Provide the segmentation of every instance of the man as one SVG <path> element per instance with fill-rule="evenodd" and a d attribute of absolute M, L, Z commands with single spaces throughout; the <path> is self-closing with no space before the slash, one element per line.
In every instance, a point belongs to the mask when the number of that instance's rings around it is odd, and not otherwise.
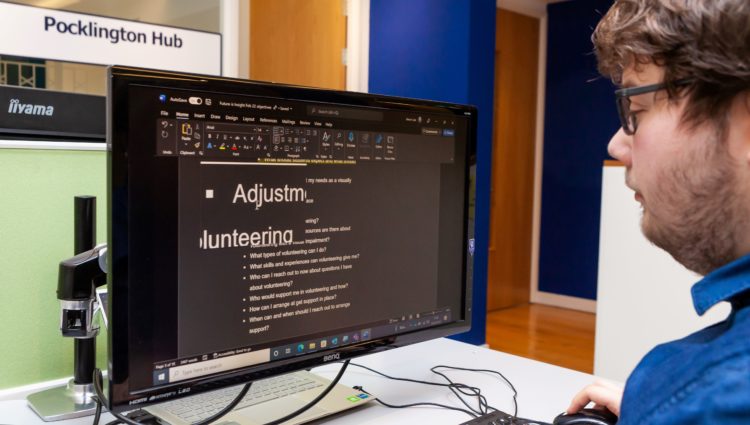
<path fill-rule="evenodd" d="M 635 199 L 643 206 L 642 229 L 645 236 L 689 269 L 705 276 L 692 287 L 693 302 L 699 315 L 717 303 L 728 300 L 733 310 L 727 320 L 677 341 L 658 346 L 643 359 L 630 376 L 623 390 L 600 381 L 580 391 L 567 411 L 575 412 L 590 402 L 607 408 L 620 417 L 618 424 L 750 424 L 750 0 L 617 0 L 596 28 L 593 39 L 601 73 L 624 88 L 615 92 L 622 126 L 609 143 L 608 152 L 627 167 L 626 184 L 635 191 Z"/>

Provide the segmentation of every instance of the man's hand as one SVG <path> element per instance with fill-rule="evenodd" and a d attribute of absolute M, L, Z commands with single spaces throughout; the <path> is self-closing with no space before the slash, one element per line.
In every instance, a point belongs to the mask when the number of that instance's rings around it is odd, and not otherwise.
<path fill-rule="evenodd" d="M 603 380 L 596 380 L 593 384 L 589 385 L 579 392 L 573 399 L 566 412 L 569 414 L 577 412 L 585 407 L 591 402 L 595 402 L 595 408 L 605 408 L 620 417 L 620 408 L 623 392 L 622 387 Z"/>

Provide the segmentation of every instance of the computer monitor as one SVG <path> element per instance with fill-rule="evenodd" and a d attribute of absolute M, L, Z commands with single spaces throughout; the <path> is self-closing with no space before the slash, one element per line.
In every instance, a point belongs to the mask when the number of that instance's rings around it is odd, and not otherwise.
<path fill-rule="evenodd" d="M 466 270 L 469 266 L 470 164 L 474 156 L 477 115 L 474 107 L 420 100 L 119 67 L 110 68 L 107 120 L 108 166 L 108 289 L 110 293 L 109 365 L 109 409 L 123 411 L 179 397 L 466 331 L 470 328 L 471 290 Z"/>

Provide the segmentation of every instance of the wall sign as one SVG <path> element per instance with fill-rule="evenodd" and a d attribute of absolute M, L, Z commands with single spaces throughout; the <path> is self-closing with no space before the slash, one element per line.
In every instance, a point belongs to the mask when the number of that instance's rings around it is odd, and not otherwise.
<path fill-rule="evenodd" d="M 106 65 L 113 64 L 215 75 L 221 75 L 221 61 L 222 42 L 220 34 L 143 23 L 125 20 L 0 2 L 0 54 L 72 62 Z"/>
<path fill-rule="evenodd" d="M 105 142 L 105 114 L 106 104 L 104 96 L 97 96 L 9 86 L 0 86 L 0 138 L 8 139 L 30 137 L 41 137 L 45 140 L 75 140 L 83 142 Z"/>

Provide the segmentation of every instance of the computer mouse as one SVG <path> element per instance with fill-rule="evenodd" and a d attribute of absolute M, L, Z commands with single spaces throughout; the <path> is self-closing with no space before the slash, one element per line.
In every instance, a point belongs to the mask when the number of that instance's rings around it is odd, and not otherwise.
<path fill-rule="evenodd" d="M 553 425 L 612 425 L 616 424 L 618 417 L 608 410 L 596 409 L 587 408 L 572 414 L 559 414 L 553 421 Z"/>

